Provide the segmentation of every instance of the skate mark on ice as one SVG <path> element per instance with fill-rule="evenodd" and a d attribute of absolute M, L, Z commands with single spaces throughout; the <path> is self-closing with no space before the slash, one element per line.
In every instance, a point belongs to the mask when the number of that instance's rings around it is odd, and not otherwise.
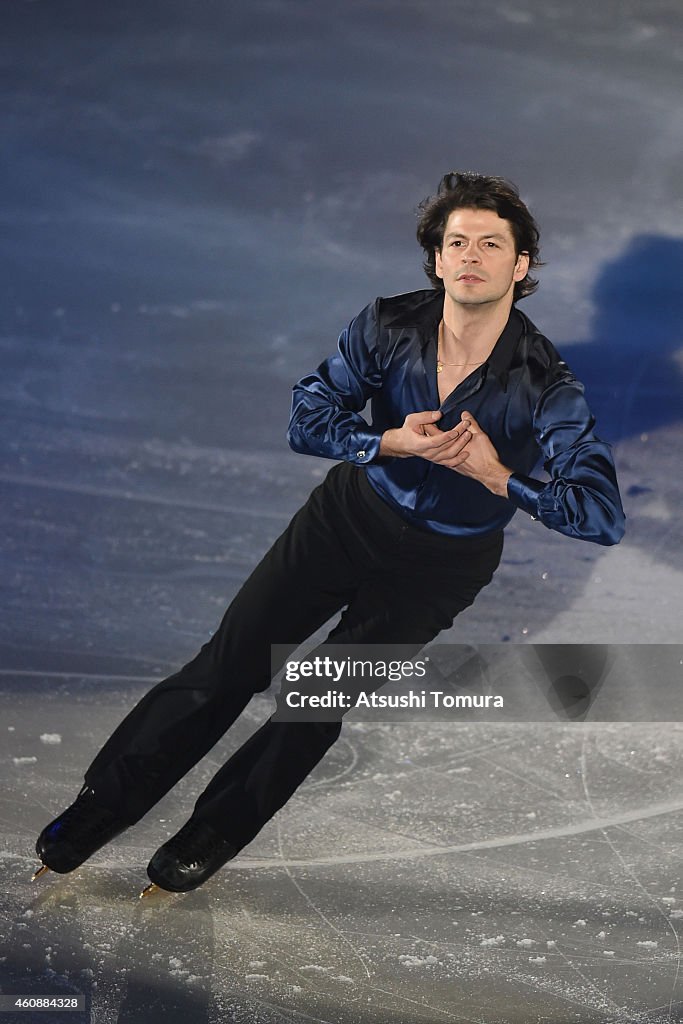
<path fill-rule="evenodd" d="M 611 740 L 612 742 L 612 736 L 603 736 L 599 733 L 594 733 L 593 735 L 596 753 L 604 760 L 615 766 L 621 774 L 624 770 L 650 777 L 659 777 L 662 768 L 644 768 L 632 763 L 632 760 L 622 760 L 607 751 Z"/>
<path fill-rule="evenodd" d="M 676 966 L 668 1009 L 669 1015 L 673 1021 L 673 1006 L 680 969 L 681 949 L 679 936 L 677 930 L 663 911 L 656 898 L 647 890 L 633 870 L 626 863 L 618 849 L 605 830 L 605 826 L 600 829 L 606 842 L 621 865 L 624 874 L 630 877 L 649 902 L 655 909 L 673 935 L 676 945 Z M 580 756 L 581 776 L 582 782 L 587 804 L 593 812 L 593 804 L 587 780 L 587 766 L 586 747 L 588 738 L 583 736 Z"/>
<path fill-rule="evenodd" d="M 278 847 L 280 854 L 280 862 L 284 868 L 287 875 L 294 886 L 311 908 L 331 930 L 337 934 L 340 938 L 352 951 L 356 959 L 358 959 L 365 971 L 368 979 L 371 977 L 370 971 L 364 959 L 357 949 L 353 945 L 344 933 L 334 925 L 314 903 L 302 888 L 291 873 L 289 866 L 292 862 L 286 862 L 283 855 L 281 828 L 279 822 L 277 822 L 277 829 Z"/>
<path fill-rule="evenodd" d="M 354 854 L 290 860 L 286 861 L 272 858 L 258 858 L 232 861 L 225 867 L 229 870 L 249 869 L 262 867 L 269 869 L 275 866 L 305 867 L 316 866 L 332 866 L 346 864 L 415 859 L 486 849 L 495 849 L 582 834 L 631 822 L 683 811 L 683 798 L 664 801 L 641 808 L 625 811 L 619 814 L 593 818 L 572 824 L 561 825 L 556 827 L 529 833 L 523 833 L 460 844 L 401 849 L 367 854 Z"/>
<path fill-rule="evenodd" d="M 160 495 L 138 494 L 133 492 L 62 481 L 49 481 L 33 477 L 11 474 L 0 474 L 0 482 L 22 486 L 61 491 L 117 500 L 159 505 L 168 507 L 235 515 L 241 517 L 268 519 L 286 523 L 291 517 L 288 513 L 259 508 L 250 508 L 223 503 L 198 502 L 185 499 L 167 498 Z"/>
<path fill-rule="evenodd" d="M 620 825 L 615 827 L 617 831 L 621 832 L 640 843 L 646 845 L 650 846 L 665 854 L 668 858 L 672 858 L 676 860 L 683 860 L 683 854 L 675 851 L 669 848 L 665 847 L 664 843 L 655 841 L 633 830 L 628 828 L 624 825 Z"/>
<path fill-rule="evenodd" d="M 330 784 L 335 783 L 349 774 L 353 771 L 359 759 L 357 749 L 350 741 L 343 736 L 337 741 L 337 746 L 344 745 L 350 749 L 352 758 L 351 763 L 344 768 L 336 775 L 312 782 L 308 783 L 306 787 L 306 792 L 309 793 L 314 790 Z"/>
<path fill-rule="evenodd" d="M 451 845 L 414 847 L 389 851 L 293 859 L 244 857 L 230 862 L 223 867 L 225 871 L 262 869 L 271 870 L 276 867 L 331 867 L 349 864 L 359 864 L 397 860 L 412 860 L 485 850 L 491 850 L 584 834 L 617 826 L 634 821 L 642 821 L 667 814 L 683 811 L 683 799 L 666 801 L 614 815 L 527 833 Z M 107 870 L 120 865 L 120 860 L 102 857 L 101 852 L 99 861 L 90 865 L 91 869 Z M 137 851 L 138 847 L 120 844 L 118 848 L 119 852 Z M 36 859 L 8 854 L 11 858 L 28 862 Z M 654 898 L 648 893 L 649 901 Z"/>
<path fill-rule="evenodd" d="M 511 776 L 519 781 L 523 782 L 527 786 L 535 788 L 541 791 L 544 795 L 552 797 L 561 802 L 566 801 L 566 795 L 552 789 L 546 785 L 536 781 L 532 778 L 521 774 L 504 765 L 492 760 L 488 757 L 479 754 L 477 759 L 487 764 L 495 770 Z"/>
<path fill-rule="evenodd" d="M 581 971 L 572 958 L 567 955 L 562 949 L 561 944 L 557 943 L 551 951 L 547 946 L 547 942 L 550 936 L 539 924 L 537 919 L 536 924 L 536 931 L 543 935 L 546 941 L 546 949 L 543 955 L 562 959 L 570 971 L 577 975 L 586 989 L 597 997 L 601 1011 L 619 1014 L 615 1021 L 621 1019 L 626 1023 L 628 1019 L 621 1016 L 629 1012 L 627 1007 L 621 1006 L 597 986 L 595 982 Z M 592 950 L 587 954 L 577 954 L 584 958 L 589 965 L 593 964 L 602 967 L 604 963 L 604 957 L 595 955 Z M 584 1008 L 591 1008 L 589 1003 L 581 1004 Z"/>
<path fill-rule="evenodd" d="M 391 990 L 386 990 L 375 985 L 366 985 L 365 990 L 375 992 L 389 996 L 393 1000 L 399 999 L 411 1006 L 417 1007 L 421 1010 L 429 1010 L 440 1015 L 440 1017 L 450 1020 L 465 1022 L 465 1024 L 482 1024 L 482 1019 L 479 1017 L 475 1018 L 454 1013 L 441 1007 L 434 1006 L 423 1001 L 412 999 L 404 995 Z"/>
<path fill-rule="evenodd" d="M 92 673 L 76 671 L 48 671 L 0 669 L 0 676 L 34 677 L 93 680 L 101 681 L 144 682 L 156 683 L 163 680 L 163 676 L 124 675 L 104 673 Z"/>

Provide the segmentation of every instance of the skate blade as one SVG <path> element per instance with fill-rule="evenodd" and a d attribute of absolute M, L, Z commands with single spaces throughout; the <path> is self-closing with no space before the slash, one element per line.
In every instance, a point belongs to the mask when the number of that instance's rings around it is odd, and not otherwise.
<path fill-rule="evenodd" d="M 32 882 L 39 878 L 42 875 L 50 870 L 48 866 L 43 864 L 33 873 L 31 880 Z"/>
<path fill-rule="evenodd" d="M 139 894 L 139 899 L 145 899 L 157 893 L 161 893 L 166 891 L 159 886 L 152 882 L 149 883 Z"/>

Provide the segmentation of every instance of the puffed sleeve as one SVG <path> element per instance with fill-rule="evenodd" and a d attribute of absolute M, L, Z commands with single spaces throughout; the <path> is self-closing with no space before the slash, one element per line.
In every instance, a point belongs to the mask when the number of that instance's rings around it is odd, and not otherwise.
<path fill-rule="evenodd" d="M 379 298 L 358 314 L 339 337 L 337 353 L 322 363 L 316 371 L 303 377 L 293 388 L 292 408 L 287 438 L 292 449 L 297 452 L 363 464 L 371 461 L 378 455 L 382 431 L 372 428 L 360 414 L 369 399 L 381 386 L 378 346 L 378 314 Z"/>
<path fill-rule="evenodd" d="M 546 483 L 514 472 L 508 482 L 508 496 L 515 505 L 543 523 L 547 527 L 569 536 L 604 545 L 612 545 L 621 541 L 625 528 L 625 520 L 610 446 L 595 436 L 593 429 L 595 422 L 584 396 L 584 386 L 569 373 L 550 384 L 542 393 L 536 405 L 533 421 L 534 435 L 543 455 L 544 467 L 552 479 Z"/>

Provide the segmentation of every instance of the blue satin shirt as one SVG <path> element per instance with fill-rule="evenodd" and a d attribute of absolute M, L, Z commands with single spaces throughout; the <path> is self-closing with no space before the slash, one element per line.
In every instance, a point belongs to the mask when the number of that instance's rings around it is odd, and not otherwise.
<path fill-rule="evenodd" d="M 436 371 L 437 333 L 443 310 L 443 291 L 422 290 L 388 298 L 379 298 L 365 308 L 340 335 L 337 352 L 294 386 L 288 441 L 295 451 L 363 465 L 370 483 L 380 497 L 402 517 L 419 528 L 459 536 L 483 534 L 506 526 L 518 508 L 560 533 L 605 545 L 616 544 L 624 534 L 624 516 L 610 446 L 593 434 L 594 419 L 584 397 L 584 389 L 550 343 L 514 305 L 507 324 L 486 362 L 459 384 L 443 403 L 439 401 Z M 494 495 L 479 482 L 419 457 L 379 457 L 382 432 L 402 425 L 408 413 L 438 409 L 443 413 L 437 425 L 446 431 L 456 425 L 463 411 L 470 411 L 494 444 L 502 464 L 513 470 L 506 498 Z M 545 482 L 528 476 L 540 459 L 551 480 Z M 360 413 L 371 402 L 371 425 Z"/>

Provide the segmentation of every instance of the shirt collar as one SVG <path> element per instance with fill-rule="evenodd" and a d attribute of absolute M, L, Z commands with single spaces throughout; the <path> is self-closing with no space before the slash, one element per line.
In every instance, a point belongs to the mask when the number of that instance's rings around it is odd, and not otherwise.
<path fill-rule="evenodd" d="M 524 329 L 522 317 L 513 305 L 507 323 L 493 349 L 487 362 L 493 372 L 497 377 L 504 391 L 507 390 L 508 377 L 513 358 Z"/>
<path fill-rule="evenodd" d="M 489 368 L 495 374 L 504 391 L 506 391 L 510 367 L 519 341 L 524 329 L 524 323 L 521 315 L 513 304 L 507 323 L 483 367 Z M 444 291 L 435 289 L 418 311 L 416 322 L 422 333 L 422 349 L 435 338 L 443 312 Z"/>

